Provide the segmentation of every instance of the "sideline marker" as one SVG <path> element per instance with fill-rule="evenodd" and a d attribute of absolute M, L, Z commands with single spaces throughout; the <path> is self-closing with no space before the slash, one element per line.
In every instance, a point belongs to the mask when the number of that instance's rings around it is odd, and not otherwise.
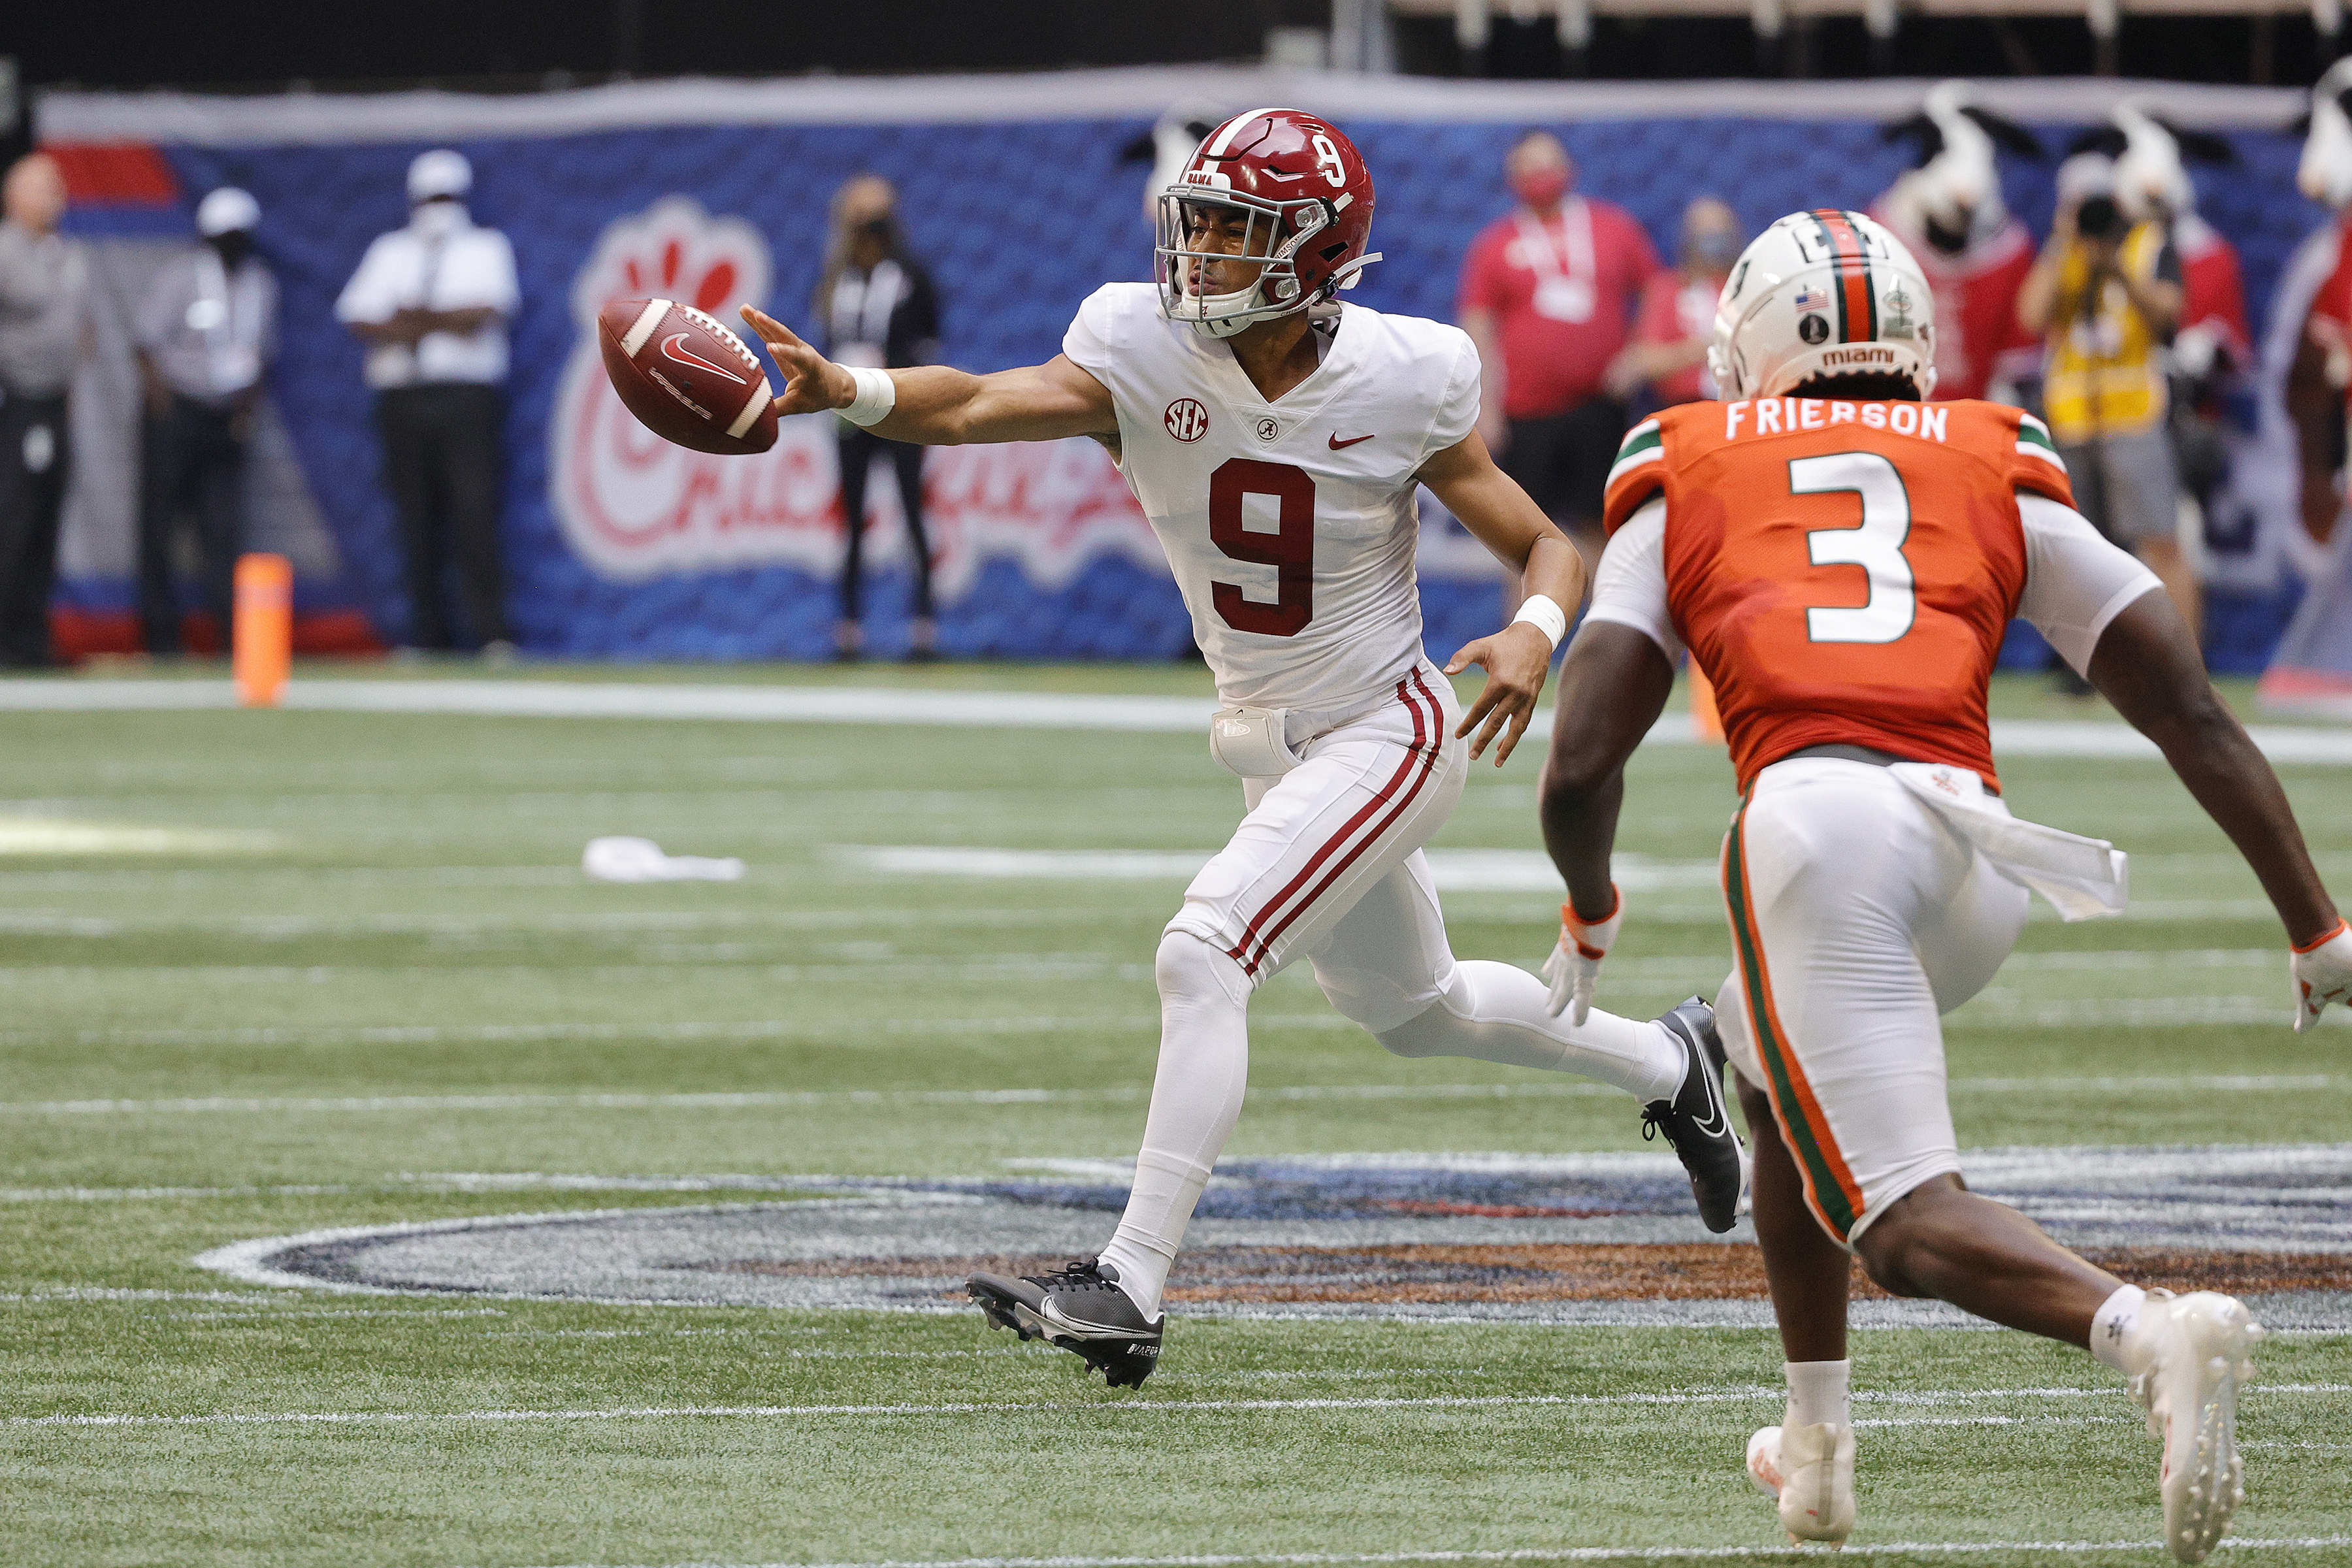
<path fill-rule="evenodd" d="M 255 552 L 239 556 L 235 572 L 233 669 L 242 706 L 272 708 L 279 704 L 289 672 L 292 610 L 292 570 L 289 559 L 282 554 Z"/>

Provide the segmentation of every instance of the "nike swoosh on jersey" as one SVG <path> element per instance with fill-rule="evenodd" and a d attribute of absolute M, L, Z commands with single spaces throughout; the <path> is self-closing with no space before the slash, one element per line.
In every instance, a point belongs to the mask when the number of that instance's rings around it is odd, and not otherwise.
<path fill-rule="evenodd" d="M 1374 436 L 1370 434 L 1350 438 L 1343 441 L 1334 433 L 1328 437 L 1329 449 L 1336 451 L 1372 439 Z"/>

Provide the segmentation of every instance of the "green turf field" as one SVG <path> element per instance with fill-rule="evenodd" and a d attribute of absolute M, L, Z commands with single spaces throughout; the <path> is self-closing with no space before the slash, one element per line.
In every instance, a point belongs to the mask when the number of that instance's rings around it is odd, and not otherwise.
<path fill-rule="evenodd" d="M 193 1267 L 194 1255 L 230 1241 L 394 1220 L 725 1201 L 615 1177 L 996 1175 L 1034 1159 L 1131 1157 L 1156 1045 L 1150 954 L 1182 879 L 950 877 L 875 869 L 877 847 L 1208 851 L 1238 816 L 1238 790 L 1193 736 L 893 727 L 224 712 L 12 713 L 0 762 L 0 1563 L 16 1564 L 430 1565 L 867 1563 L 969 1559 L 1679 1559 L 1773 1552 L 1779 1531 L 1739 1468 L 1748 1432 L 1778 1415 L 1779 1346 L 1760 1330 L 1178 1320 L 1159 1376 L 1120 1395 L 966 1316 L 270 1291 Z M 2114 838 L 2135 856 L 2130 917 L 2063 927 L 2039 910 L 2009 971 L 1951 1025 L 1955 1107 L 1964 1145 L 2341 1143 L 2352 1103 L 2352 1027 L 2289 1033 L 2281 934 L 2229 847 L 2156 763 L 2019 758 L 2002 774 L 2021 815 Z M 2134 1407 L 2085 1355 L 2008 1333 L 1902 1329 L 1856 1336 L 1856 1387 L 1866 1392 L 1857 1552 L 1925 1563 L 2155 1563 L 2157 1469 Z M 1639 1150 L 1631 1105 L 1606 1095 L 1466 1092 L 1527 1079 L 1474 1062 L 1396 1060 L 1343 1024 L 1301 972 L 1273 981 L 1253 1010 L 1254 1095 L 1230 1153 Z M 1633 763 L 1622 846 L 1657 869 L 1603 981 L 1603 1005 L 1645 1014 L 1721 980 L 1728 949 L 1706 875 L 1733 796 L 1719 752 L 1651 747 Z M 2242 1412 L 2250 1497 L 2233 1533 L 2257 1542 L 2223 1561 L 2352 1563 L 2352 1338 L 2278 1337 Z M 622 831 L 751 864 L 741 883 L 606 887 L 577 870 L 586 838 Z M 1529 889 L 1447 896 L 1456 952 L 1534 964 L 1549 945 L 1557 896 Z M 1534 848 L 1534 754 L 1476 775 L 1442 847 Z M 1205 674 L 1183 669 L 926 671 L 908 685 L 1206 694 Z M 2326 873 L 2352 889 L 2352 773 L 2305 766 L 2285 775 Z M 1999 694 L 2004 714 L 2097 718 L 2019 684 Z"/>

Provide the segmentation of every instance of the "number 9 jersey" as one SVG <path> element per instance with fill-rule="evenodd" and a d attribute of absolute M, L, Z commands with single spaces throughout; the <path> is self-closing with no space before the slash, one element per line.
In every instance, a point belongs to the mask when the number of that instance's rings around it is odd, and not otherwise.
<path fill-rule="evenodd" d="M 1610 609 L 1610 581 L 1640 549 L 1655 548 L 1673 632 L 1711 679 L 1741 789 L 1769 763 L 1807 747 L 1838 742 L 1972 770 L 1997 788 L 1986 711 L 1988 682 L 2011 616 L 2040 620 L 2028 595 L 2038 526 L 2066 529 L 2064 570 L 2067 626 L 2052 627 L 2053 639 L 2080 668 L 2107 619 L 2154 582 L 2145 570 L 2098 543 L 2073 513 L 2067 474 L 2042 423 L 2014 408 L 1982 402 L 1911 403 L 1779 397 L 1671 407 L 1629 432 L 1608 479 L 1603 521 L 1612 539 L 1597 583 L 1595 619 L 1626 621 L 1661 639 L 1661 629 Z M 2098 606 L 2076 609 L 2094 579 Z"/>
<path fill-rule="evenodd" d="M 1120 468 L 1162 545 L 1223 702 L 1343 717 L 1393 700 L 1397 686 L 1423 657 L 1415 565 L 1417 472 L 1428 459 L 1470 435 L 1480 409 L 1480 361 L 1468 337 L 1454 326 L 1342 304 L 1311 326 L 1323 356 L 1315 373 L 1272 405 L 1261 397 L 1226 343 L 1165 318 L 1152 284 L 1110 283 L 1087 300 L 1066 336 L 1063 353 L 1109 389 L 1118 416 Z"/>

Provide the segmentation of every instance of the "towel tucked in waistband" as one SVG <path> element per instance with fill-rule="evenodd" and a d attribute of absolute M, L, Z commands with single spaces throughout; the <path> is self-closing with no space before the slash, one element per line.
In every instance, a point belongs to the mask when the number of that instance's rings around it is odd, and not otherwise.
<path fill-rule="evenodd" d="M 2107 841 L 2083 837 L 2011 816 L 1995 797 L 1988 795 L 1975 772 L 1944 764 L 1898 762 L 1887 771 L 1986 857 L 2001 875 L 2042 895 L 2067 922 L 2123 912 L 2128 898 L 2128 857 Z"/>

